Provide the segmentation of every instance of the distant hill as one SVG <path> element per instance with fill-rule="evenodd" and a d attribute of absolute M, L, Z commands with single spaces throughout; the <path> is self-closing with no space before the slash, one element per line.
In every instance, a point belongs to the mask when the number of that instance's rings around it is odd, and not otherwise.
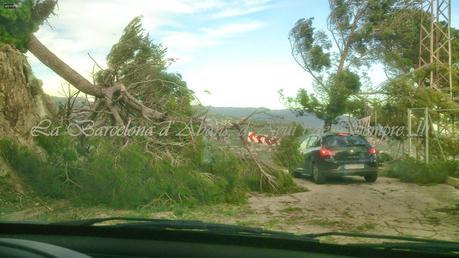
<path fill-rule="evenodd" d="M 271 121 L 277 123 L 287 123 L 296 122 L 306 127 L 321 127 L 323 122 L 319 119 L 313 115 L 307 113 L 302 116 L 297 116 L 295 112 L 285 109 L 271 110 L 266 108 L 244 107 L 224 107 L 202 106 L 195 106 L 196 112 L 203 112 L 208 109 L 208 116 L 212 118 L 219 119 L 240 119 L 249 115 L 257 110 L 265 110 L 265 113 L 259 114 L 252 116 L 251 120 L 264 121 Z M 51 98 L 55 103 L 58 107 L 66 102 L 66 98 L 63 97 L 51 96 Z M 79 97 L 75 103 L 75 107 L 80 107 L 85 104 L 85 99 L 83 97 Z"/>
<path fill-rule="evenodd" d="M 287 123 L 296 122 L 304 126 L 309 127 L 321 127 L 323 123 L 320 119 L 311 114 L 306 113 L 305 115 L 301 116 L 297 116 L 296 113 L 288 109 L 272 110 L 264 108 L 244 107 L 220 107 L 206 106 L 204 107 L 200 107 L 198 111 L 204 111 L 204 109 L 207 109 L 209 113 L 209 116 L 214 116 L 219 118 L 236 119 L 245 117 L 257 110 L 266 110 L 266 113 L 259 114 L 252 116 L 252 120 L 265 121 L 272 121 L 278 123 Z"/>

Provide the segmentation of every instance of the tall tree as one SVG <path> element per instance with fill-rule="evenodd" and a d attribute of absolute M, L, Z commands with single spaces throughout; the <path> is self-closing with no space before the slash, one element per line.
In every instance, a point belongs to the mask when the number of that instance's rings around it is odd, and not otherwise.
<path fill-rule="evenodd" d="M 359 102 L 357 95 L 363 86 L 364 68 L 368 68 L 373 59 L 370 53 L 375 25 L 387 18 L 397 4 L 397 0 L 352 0 L 348 1 L 340 0 L 329 0 L 330 12 L 327 22 L 327 27 L 330 37 L 325 32 L 317 30 L 313 25 L 313 18 L 303 19 L 298 20 L 290 32 L 289 38 L 294 59 L 313 79 L 314 93 L 309 93 L 302 88 L 295 97 L 285 97 L 288 106 L 301 112 L 312 112 L 318 117 L 324 120 L 326 127 L 331 125 L 336 117 L 342 114 L 354 112 L 362 113 L 363 104 Z"/>

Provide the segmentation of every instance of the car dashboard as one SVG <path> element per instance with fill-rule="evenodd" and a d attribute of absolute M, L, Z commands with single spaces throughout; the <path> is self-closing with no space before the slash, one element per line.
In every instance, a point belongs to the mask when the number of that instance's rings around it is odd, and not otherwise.
<path fill-rule="evenodd" d="M 377 249 L 320 243 L 319 241 L 309 241 L 304 239 L 247 235 L 218 234 L 205 231 L 155 230 L 110 226 L 67 226 L 24 224 L 1 224 L 0 229 L 0 257 L 99 257 L 103 258 L 116 257 L 251 257 L 281 257 L 285 258 L 294 257 L 420 257 L 419 253 L 404 251 Z"/>

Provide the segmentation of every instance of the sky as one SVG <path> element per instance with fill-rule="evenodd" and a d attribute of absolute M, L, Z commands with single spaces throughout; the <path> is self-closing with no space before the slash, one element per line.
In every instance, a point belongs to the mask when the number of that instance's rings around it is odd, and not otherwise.
<path fill-rule="evenodd" d="M 287 95 L 293 95 L 301 88 L 312 90 L 312 78 L 293 61 L 287 34 L 299 18 L 314 17 L 314 25 L 321 29 L 326 30 L 326 20 L 329 10 L 328 1 L 320 0 L 129 0 L 60 0 L 56 12 L 36 33 L 37 38 L 65 62 L 91 81 L 91 73 L 95 64 L 88 55 L 89 53 L 103 68 L 107 68 L 105 58 L 113 44 L 117 42 L 124 28 L 135 16 L 143 15 L 142 25 L 155 43 L 160 43 L 168 49 L 167 56 L 177 60 L 168 70 L 180 73 L 201 103 L 205 105 L 225 107 L 265 107 L 273 109 L 285 108 L 279 98 L 278 90 L 283 89 Z M 27 53 L 35 75 L 43 81 L 43 88 L 47 94 L 61 96 L 64 80 L 37 60 L 32 54 Z M 455 14 L 459 13 L 459 0 L 452 0 L 452 25 L 457 28 L 459 24 Z M 378 84 L 385 78 L 382 72 L 376 68 L 370 74 L 373 83 Z"/>

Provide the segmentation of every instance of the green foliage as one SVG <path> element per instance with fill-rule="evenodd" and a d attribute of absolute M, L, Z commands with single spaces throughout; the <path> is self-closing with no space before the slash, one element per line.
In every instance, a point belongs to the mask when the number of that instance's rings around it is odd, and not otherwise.
<path fill-rule="evenodd" d="M 432 68 L 447 77 L 447 68 L 436 65 L 415 70 L 419 62 L 419 37 L 422 11 L 411 7 L 401 7 L 376 27 L 373 54 L 384 63 L 387 74 L 395 76 L 383 86 L 383 90 L 386 94 L 384 98 L 379 100 L 381 104 L 377 106 L 378 118 L 381 124 L 396 125 L 406 125 L 407 118 L 406 113 L 408 108 L 427 107 L 431 109 L 459 109 L 459 105 L 452 101 L 447 91 L 441 92 L 428 87 L 419 87 L 418 83 L 422 81 L 426 82 L 430 81 L 430 72 Z M 447 156 L 454 156 L 459 150 L 458 142 L 450 137 L 443 137 L 440 141 Z M 431 112 L 431 120 L 437 125 L 447 125 L 452 126 L 454 114 Z M 459 38 L 452 36 L 452 63 L 457 63 L 459 59 Z M 453 66 L 453 94 L 457 95 L 459 87 L 459 75 L 457 67 Z M 434 157 L 441 158 L 441 152 L 436 144 L 432 144 L 431 152 Z M 414 129 L 418 126 L 424 114 L 414 114 L 413 123 Z M 451 28 L 451 35 L 459 35 L 459 30 Z M 432 136 L 442 133 L 431 128 Z M 425 19 L 425 26 L 430 27 L 429 20 Z M 423 59 L 429 60 L 427 50 Z M 442 27 L 447 24 L 437 24 Z"/>
<path fill-rule="evenodd" d="M 408 76 L 392 80 L 383 87 L 387 93 L 387 98 L 383 101 L 378 109 L 378 119 L 382 124 L 401 125 L 406 124 L 406 113 L 408 108 L 412 108 L 427 107 L 434 110 L 437 109 L 457 109 L 459 106 L 450 99 L 449 95 L 431 88 L 417 87 L 414 83 L 418 77 L 414 76 Z M 431 115 L 432 121 L 441 122 L 444 124 L 451 124 L 451 117 L 443 114 L 433 112 Z"/>
<path fill-rule="evenodd" d="M 291 173 L 295 169 L 303 166 L 304 161 L 303 157 L 299 151 L 299 149 L 301 142 L 303 129 L 301 125 L 298 125 L 296 129 L 294 134 L 282 138 L 280 145 L 276 149 L 273 156 L 275 163 L 282 166 L 287 168 Z"/>
<path fill-rule="evenodd" d="M 442 137 L 438 139 L 442 147 L 443 152 L 444 152 L 447 157 L 454 157 L 458 155 L 459 151 L 459 139 L 455 137 L 445 136 L 447 137 Z M 431 152 L 435 158 L 435 154 L 439 155 L 438 158 L 443 158 L 440 156 L 441 152 L 438 148 L 438 144 L 434 144 L 431 148 Z"/>
<path fill-rule="evenodd" d="M 300 111 L 300 115 L 309 111 L 325 121 L 324 126 L 328 127 L 332 124 L 335 118 L 343 114 L 361 114 L 365 104 L 362 99 L 352 97 L 360 92 L 362 85 L 360 77 L 365 75 L 365 71 L 361 71 L 363 66 L 368 66 L 374 59 L 369 54 L 374 42 L 374 31 L 377 25 L 387 18 L 396 4 L 397 0 L 373 1 L 363 1 L 354 0 L 348 1 L 335 0 L 329 1 L 330 7 L 330 13 L 328 19 L 328 29 L 331 34 L 335 48 L 333 48 L 330 40 L 324 32 L 316 30 L 313 26 L 313 18 L 298 20 L 290 32 L 289 40 L 291 44 L 293 56 L 299 65 L 314 78 L 314 94 L 308 93 L 302 88 L 294 98 L 281 96 L 289 108 Z M 335 53 L 333 49 L 339 50 Z"/>
<path fill-rule="evenodd" d="M 392 164 L 388 171 L 388 176 L 398 178 L 404 182 L 410 182 L 420 184 L 433 184 L 444 183 L 449 175 L 454 175 L 457 173 L 459 166 L 457 161 L 441 161 L 439 160 L 426 164 L 422 161 L 411 159 L 406 159 L 404 160 L 398 161 Z"/>
<path fill-rule="evenodd" d="M 361 85 L 360 80 L 358 75 L 350 71 L 346 70 L 341 70 L 336 75 L 332 75 L 330 79 L 331 80 L 329 88 L 330 88 L 330 92 L 328 96 L 328 102 L 325 107 L 325 112 L 326 114 L 325 119 L 326 123 L 330 124 L 336 117 L 342 114 L 353 112 L 347 108 L 352 107 L 350 100 L 351 95 L 358 93 L 360 90 Z"/>
<path fill-rule="evenodd" d="M 309 94 L 305 89 L 301 88 L 294 97 L 285 96 L 282 89 L 278 92 L 281 98 L 290 110 L 296 111 L 299 115 L 303 115 L 307 112 L 311 112 L 315 114 L 318 118 L 322 119 L 325 118 L 326 113 L 325 112 L 324 107 L 317 97 L 313 94 Z"/>
<path fill-rule="evenodd" d="M 379 165 L 380 163 L 380 165 L 386 162 L 394 160 L 393 159 L 393 157 L 389 154 L 385 152 L 381 152 L 383 153 L 378 153 L 377 156 L 377 161 Z"/>
<path fill-rule="evenodd" d="M 459 160 L 448 160 L 440 163 L 440 166 L 444 166 L 439 168 L 439 169 L 443 169 L 446 171 L 448 171 L 449 176 L 459 178 Z"/>
<path fill-rule="evenodd" d="M 188 116 L 192 113 L 190 104 L 193 99 L 193 92 L 188 88 L 186 83 L 179 74 L 167 72 L 167 67 L 173 60 L 165 58 L 166 52 L 166 48 L 159 44 L 154 43 L 142 27 L 141 17 L 135 17 L 125 28 L 121 37 L 118 42 L 114 44 L 110 52 L 107 56 L 108 70 L 103 70 L 96 73 L 95 77 L 98 84 L 105 85 L 111 85 L 116 81 L 122 81 L 131 94 L 146 105 L 156 110 L 177 116 Z"/>
<path fill-rule="evenodd" d="M 127 79 L 131 76 L 135 76 L 135 72 L 141 72 L 138 66 L 141 64 L 148 67 L 153 67 L 160 71 L 165 69 L 166 65 L 165 57 L 166 49 L 159 44 L 154 44 L 149 38 L 148 33 L 144 33 L 141 22 L 141 17 L 135 17 L 125 28 L 119 42 L 113 45 L 111 50 L 107 57 L 107 62 L 110 68 L 120 77 Z"/>
<path fill-rule="evenodd" d="M 324 69 L 329 68 L 331 63 L 330 57 L 330 53 L 325 52 L 330 48 L 330 44 L 322 32 L 315 31 L 312 25 L 313 18 L 305 19 L 304 18 L 297 21 L 295 25 L 290 32 L 289 38 L 292 44 L 292 50 L 301 56 L 302 65 L 304 65 L 307 70 L 320 72 Z"/>
<path fill-rule="evenodd" d="M 3 139 L 0 142 L 0 156 L 9 163 L 11 167 L 21 172 L 25 179 L 37 193 L 52 197 L 64 197 L 64 188 L 62 182 L 62 176 L 65 175 L 65 167 L 56 167 L 48 163 L 38 155 L 34 153 L 27 148 L 16 144 L 9 140 Z"/>
<path fill-rule="evenodd" d="M 113 143 L 99 138 L 77 139 L 62 135 L 55 137 L 37 137 L 37 143 L 43 150 L 45 155 L 40 155 L 9 140 L 0 140 L 0 156 L 19 173 L 39 196 L 68 199 L 82 205 L 102 205 L 119 208 L 135 208 L 147 206 L 153 206 L 157 208 L 166 208 L 172 205 L 188 206 L 226 202 L 241 202 L 245 200 L 247 191 L 258 191 L 260 175 L 253 160 L 243 160 L 230 151 L 214 143 L 198 139 L 196 144 L 185 147 L 182 156 L 185 162 L 173 165 L 170 161 L 154 157 L 144 151 L 144 146 L 135 142 L 115 152 Z M 270 170 L 270 174 L 276 179 L 277 187 L 272 189 L 267 182 L 262 181 L 264 192 L 290 192 L 296 188 L 290 176 L 276 170 Z"/>
<path fill-rule="evenodd" d="M 282 91 L 280 91 L 281 97 L 290 109 L 296 110 L 301 116 L 306 112 L 312 112 L 319 118 L 324 120 L 326 126 L 331 124 L 337 116 L 347 113 L 357 113 L 364 109 L 364 103 L 358 99 L 352 98 L 352 95 L 358 93 L 360 90 L 361 84 L 359 76 L 355 73 L 345 69 L 336 74 L 332 74 L 327 82 L 324 82 L 328 90 L 326 96 L 319 100 L 314 94 L 310 94 L 304 89 L 299 89 L 297 95 L 294 97 L 285 97 Z"/>
<path fill-rule="evenodd" d="M 67 162 L 69 161 L 73 161 L 77 160 L 78 153 L 75 147 L 77 146 L 73 145 L 73 140 L 70 136 L 62 135 L 55 137 L 49 137 L 41 135 L 36 138 L 37 144 L 45 150 L 49 156 L 53 158 L 60 159 Z"/>
<path fill-rule="evenodd" d="M 331 90 L 336 90 L 340 89 L 342 92 L 342 94 L 349 95 L 358 93 L 360 90 L 361 84 L 359 76 L 355 73 L 352 72 L 348 70 L 342 70 L 332 77 L 333 84 L 332 84 L 334 88 Z"/>
<path fill-rule="evenodd" d="M 438 160 L 433 162 L 429 165 L 433 171 L 445 171 L 449 176 L 459 178 L 459 161 L 457 160 L 448 160 L 444 161 Z"/>
<path fill-rule="evenodd" d="M 395 11 L 380 23 L 375 25 L 376 26 L 374 38 L 375 37 L 373 53 L 376 57 L 384 62 L 386 66 L 390 70 L 400 71 L 406 74 L 412 68 L 416 67 L 419 62 L 419 38 L 421 19 L 421 11 L 419 10 L 407 8 L 403 8 Z"/>
<path fill-rule="evenodd" d="M 428 79 L 429 69 L 446 72 L 445 67 L 432 67 L 411 72 L 419 64 L 419 36 L 422 11 L 408 4 L 404 0 L 364 1 L 354 0 L 348 1 L 336 0 L 330 2 L 330 12 L 327 22 L 327 28 L 331 34 L 335 48 L 330 48 L 330 41 L 325 34 L 318 31 L 314 28 L 312 18 L 299 20 L 290 31 L 290 41 L 294 58 L 313 78 L 314 93 L 309 93 L 304 90 L 299 90 L 296 97 L 285 97 L 281 95 L 288 107 L 303 113 L 309 111 L 325 121 L 325 127 L 331 124 L 336 117 L 342 114 L 348 114 L 362 116 L 368 108 L 365 103 L 367 97 L 357 96 L 361 88 L 368 88 L 370 92 L 373 85 L 365 85 L 366 72 L 365 68 L 376 62 L 382 63 L 388 76 L 393 74 L 396 78 L 385 85 L 382 91 L 386 95 L 373 98 L 375 101 L 382 102 L 378 107 L 378 116 L 382 122 L 397 125 L 404 124 L 403 115 L 408 107 L 459 108 L 448 99 L 447 94 L 419 88 L 415 85 L 420 81 Z M 459 30 L 451 28 L 452 38 L 452 63 L 457 65 L 459 58 L 459 39 L 453 35 L 459 35 Z M 459 69 L 453 65 L 453 89 L 455 93 L 459 92 Z M 426 26 L 430 26 L 425 18 Z M 329 55 L 336 58 L 328 59 Z M 336 54 L 332 49 L 337 49 Z"/>
<path fill-rule="evenodd" d="M 51 13 L 54 8 L 55 4 L 53 1 L 47 0 L 42 1 L 38 0 L 12 0 L 8 2 L 18 5 L 17 8 L 10 9 L 4 8 L 0 8 L 0 44 L 10 44 L 15 46 L 15 47 L 23 52 L 27 52 L 27 43 L 31 34 L 38 30 L 38 28 Z"/>

